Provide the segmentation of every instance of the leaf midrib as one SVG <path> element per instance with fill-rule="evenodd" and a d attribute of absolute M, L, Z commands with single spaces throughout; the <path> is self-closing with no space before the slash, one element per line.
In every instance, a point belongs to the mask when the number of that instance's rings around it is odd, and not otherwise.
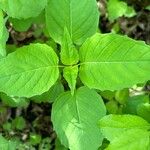
<path fill-rule="evenodd" d="M 145 63 L 150 62 L 150 60 L 138 60 L 140 61 L 136 60 L 135 61 L 131 60 L 128 60 L 126 61 L 100 61 L 96 62 L 92 61 L 90 62 L 81 62 L 80 66 L 81 65 L 90 64 L 114 64 L 117 63 L 115 64 L 119 63 L 117 64 L 131 63 Z"/>

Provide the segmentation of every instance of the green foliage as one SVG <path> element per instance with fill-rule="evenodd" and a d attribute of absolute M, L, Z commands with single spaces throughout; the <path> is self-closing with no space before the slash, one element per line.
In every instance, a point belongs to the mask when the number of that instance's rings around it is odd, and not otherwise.
<path fill-rule="evenodd" d="M 48 4 L 46 8 L 46 18 L 47 26 L 49 33 L 56 42 L 61 43 L 62 43 L 62 39 L 64 31 L 65 26 L 69 32 L 70 35 L 73 42 L 80 45 L 81 44 L 85 41 L 87 37 L 89 37 L 95 33 L 97 29 L 99 15 L 95 0 L 67 0 L 69 1 L 63 0 L 49 0 Z"/>
<path fill-rule="evenodd" d="M 126 104 L 127 99 L 128 101 L 129 93 L 129 89 L 125 89 L 117 91 L 116 91 L 115 95 L 115 99 L 121 104 Z"/>
<path fill-rule="evenodd" d="M 41 141 L 41 136 L 36 134 L 31 133 L 30 136 L 30 143 L 33 145 L 39 144 Z"/>
<path fill-rule="evenodd" d="M 3 18 L 3 13 L 0 9 L 0 58 L 6 56 L 6 51 L 5 46 L 6 48 L 6 42 L 8 38 L 8 33 L 5 26 L 6 19 Z"/>
<path fill-rule="evenodd" d="M 3 150 L 11 150 L 9 149 L 14 150 L 16 150 L 17 146 L 18 142 L 17 144 L 17 141 L 13 141 L 5 139 L 5 138 L 0 135 L 0 149 Z"/>
<path fill-rule="evenodd" d="M 43 25 L 45 22 L 45 12 L 43 11 L 36 17 L 35 17 L 24 19 L 19 19 L 10 17 L 9 20 L 12 25 L 12 26 L 16 31 L 23 32 L 27 31 L 30 27 L 36 23 L 38 25 Z M 36 35 L 40 30 L 40 28 L 38 28 L 35 32 L 34 34 Z"/>
<path fill-rule="evenodd" d="M 149 149 L 149 143 L 150 145 L 149 140 L 150 140 L 149 137 L 149 133 L 145 131 L 137 129 L 132 129 L 134 130 L 130 130 L 123 134 L 120 134 L 122 135 L 118 138 L 115 138 L 106 149 L 107 150 L 134 150 L 132 149 L 141 150 L 145 150 Z"/>
<path fill-rule="evenodd" d="M 137 115 L 138 106 L 139 107 L 140 107 L 144 104 L 149 103 L 149 96 L 145 95 L 139 95 L 137 96 L 129 97 L 126 104 L 123 109 L 124 113 L 134 114 Z"/>
<path fill-rule="evenodd" d="M 111 141 L 112 140 L 116 137 L 119 137 L 121 133 L 122 134 L 128 131 L 129 130 L 136 129 L 140 129 L 146 131 L 150 128 L 150 124 L 148 122 L 141 118 L 137 116 L 131 115 L 110 115 L 103 117 L 100 121 L 100 127 L 102 132 L 107 139 Z"/>
<path fill-rule="evenodd" d="M 67 29 L 65 27 L 64 34 L 62 41 L 61 54 L 60 52 L 61 58 L 61 60 L 64 65 L 73 65 L 77 63 L 78 63 L 79 59 L 79 57 L 78 52 L 76 48 L 73 44 L 72 40 L 69 33 Z"/>
<path fill-rule="evenodd" d="M 77 90 L 73 96 L 72 96 L 70 92 L 62 93 L 53 104 L 52 115 L 52 119 L 54 127 L 59 138 L 62 144 L 63 144 L 71 149 L 77 150 L 92 149 L 97 149 L 102 142 L 103 138 L 103 137 L 100 132 L 97 125 L 98 120 L 103 117 L 106 113 L 105 107 L 103 102 L 100 96 L 93 90 L 91 90 L 86 87 L 82 87 Z"/>
<path fill-rule="evenodd" d="M 136 13 L 133 7 L 127 5 L 127 3 L 122 1 L 123 0 L 109 0 L 107 4 L 108 14 L 108 16 L 110 21 L 114 21 L 116 19 L 123 16 L 128 17 L 132 17 L 136 15 Z"/>
<path fill-rule="evenodd" d="M 56 84 L 51 87 L 48 91 L 40 95 L 37 95 L 33 97 L 31 97 L 32 100 L 38 103 L 45 102 L 54 102 L 56 98 L 57 98 L 60 93 L 64 92 L 64 88 L 62 84 L 59 82 L 56 83 Z"/>
<path fill-rule="evenodd" d="M 145 8 L 146 10 L 150 10 L 150 5 Z"/>
<path fill-rule="evenodd" d="M 9 20 L 12 24 L 15 30 L 18 31 L 23 32 L 28 30 L 32 23 L 32 19 L 28 18 L 30 19 L 22 19 L 22 20 L 14 18 L 9 18 Z"/>
<path fill-rule="evenodd" d="M 142 117 L 149 122 L 150 122 L 150 116 L 149 118 L 150 114 L 150 104 L 148 103 L 144 103 L 140 105 L 137 107 L 137 115 L 138 115 Z"/>
<path fill-rule="evenodd" d="M 55 143 L 55 150 L 69 150 L 62 145 L 61 144 L 58 138 L 57 140 L 56 138 Z"/>
<path fill-rule="evenodd" d="M 1 93 L 0 96 L 1 99 L 5 105 L 13 107 L 27 107 L 29 103 L 28 99 L 23 97 L 17 97 L 9 96 L 4 93 Z"/>
<path fill-rule="evenodd" d="M 31 44 L 31 45 L 18 48 L 18 50 L 13 53 L 9 54 L 6 58 L 0 60 L 0 66 L 2 66 L 0 72 L 0 90 L 8 94 L 8 95 L 12 95 L 22 97 L 29 97 L 40 94 L 49 90 L 49 89 L 56 81 L 57 80 L 59 71 L 58 72 L 58 67 L 57 62 L 58 64 L 58 59 L 52 48 L 44 44 Z M 40 53 L 40 58 L 39 56 Z"/>
<path fill-rule="evenodd" d="M 71 93 L 73 96 L 74 92 L 74 91 L 76 87 L 76 81 L 78 74 L 78 67 L 76 66 L 72 66 L 74 67 L 65 67 L 63 71 L 63 75 L 66 80 L 67 81 L 69 86 L 71 90 Z"/>
<path fill-rule="evenodd" d="M 107 101 L 106 106 L 107 110 L 109 114 L 117 114 L 119 110 L 118 103 L 116 101 L 112 100 L 108 102 Z"/>
<path fill-rule="evenodd" d="M 141 149 L 147 150 L 149 147 L 149 134 L 150 124 L 143 119 L 137 116 L 129 115 L 110 115 L 103 117 L 100 121 L 100 128 L 105 138 L 107 138 L 110 142 L 110 143 L 106 149 L 107 150 L 127 150 L 125 149 L 132 150 L 132 149 L 143 150 Z"/>
<path fill-rule="evenodd" d="M 147 45 L 142 42 L 139 42 L 131 39 L 127 37 L 114 34 L 97 34 L 87 40 L 81 47 L 79 52 L 81 64 L 79 72 L 79 76 L 80 76 L 82 82 L 86 85 L 91 88 L 94 88 L 102 90 L 119 90 L 126 87 L 127 88 L 132 86 L 137 83 L 141 83 L 144 82 L 149 79 L 150 61 L 150 46 Z M 136 73 L 136 76 L 133 74 Z"/>
<path fill-rule="evenodd" d="M 32 0 L 28 1 L 24 0 L 16 0 L 15 4 L 14 1 L 10 0 L 1 0 L 0 3 L 2 9 L 7 13 L 9 17 L 20 19 L 25 19 L 38 16 L 41 12 L 46 6 L 47 4 L 47 0 L 43 0 L 40 2 L 37 0 Z"/>
<path fill-rule="evenodd" d="M 0 107 L 0 126 L 5 132 L 4 137 L 0 135 L 0 149 L 5 150 L 14 150 L 16 149 L 23 150 L 27 149 L 34 150 L 38 147 L 39 150 L 49 150 L 53 148 L 51 144 L 55 139 L 55 149 L 58 150 L 91 150 L 103 149 L 112 150 L 145 150 L 150 149 L 149 137 L 150 123 L 149 117 L 150 113 L 149 92 L 142 91 L 145 95 L 131 96 L 131 87 L 139 83 L 145 84 L 150 78 L 150 46 L 141 41 L 134 40 L 128 37 L 110 33 L 104 34 L 98 33 L 99 13 L 96 0 L 42 0 L 44 1 L 32 0 L 28 1 L 22 0 L 0 0 L 0 98 L 4 107 Z M 8 116 L 14 116 L 13 111 L 7 115 L 7 107 L 16 107 L 12 109 L 23 109 L 28 106 L 30 100 L 40 106 L 44 103 L 53 103 L 52 108 L 51 121 L 49 116 L 48 120 L 52 122 L 57 135 L 57 141 L 54 133 L 51 138 L 43 136 L 35 132 L 32 127 L 25 144 L 18 139 L 12 140 L 16 133 L 24 131 L 28 125 L 20 113 L 13 117 L 9 121 Z M 122 16 L 131 17 L 136 14 L 132 6 L 128 6 L 124 1 L 118 0 L 109 0 L 107 4 L 108 18 L 111 22 Z M 39 118 L 33 121 L 34 126 L 39 120 L 40 128 L 46 128 L 41 125 L 40 118 L 44 118 L 41 110 L 38 111 L 41 112 L 36 114 Z M 26 38 L 24 41 L 18 42 L 17 39 L 21 35 Z M 119 26 L 116 22 L 116 28 L 114 25 L 114 32 L 119 31 Z M 26 39 L 27 34 L 31 34 L 30 40 Z M 45 111 L 51 112 L 50 109 Z M 8 38 L 8 31 L 10 34 Z"/>
<path fill-rule="evenodd" d="M 16 117 L 12 122 L 12 128 L 19 130 L 23 130 L 24 129 L 26 125 L 25 120 L 23 117 Z"/>

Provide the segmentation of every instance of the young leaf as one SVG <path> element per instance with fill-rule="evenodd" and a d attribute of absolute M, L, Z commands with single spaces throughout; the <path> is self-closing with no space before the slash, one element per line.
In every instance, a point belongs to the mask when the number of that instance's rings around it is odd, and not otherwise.
<path fill-rule="evenodd" d="M 9 23 L 10 21 L 14 30 L 15 28 L 15 31 L 22 32 L 24 32 L 28 30 L 31 26 L 33 24 L 40 25 L 38 24 L 43 25 L 45 22 L 45 11 L 42 11 L 37 17 L 24 19 L 11 18 L 10 16 L 9 21 Z M 39 30 L 36 26 L 37 29 L 36 30 L 34 29 L 35 30 L 34 33 L 34 35 L 36 31 L 37 33 L 40 29 L 39 27 Z"/>
<path fill-rule="evenodd" d="M 61 51 L 60 56 L 61 54 L 61 60 L 64 65 L 70 65 L 77 64 L 79 60 L 79 56 L 78 52 L 76 48 L 72 42 L 72 40 L 67 29 L 65 28 L 64 32 L 64 36 L 63 37 Z"/>
<path fill-rule="evenodd" d="M 97 7 L 96 0 L 50 0 L 46 8 L 46 17 L 47 27 L 49 32 L 52 37 L 56 42 L 61 43 L 64 31 L 64 27 L 67 27 L 68 30 L 70 35 L 73 42 L 74 43 L 79 44 L 79 45 L 83 43 L 87 37 L 89 37 L 95 33 L 97 29 L 99 17 L 98 9 Z"/>
<path fill-rule="evenodd" d="M 108 16 L 110 21 L 113 21 L 118 18 L 124 15 L 127 17 L 132 17 L 136 14 L 134 9 L 130 6 L 126 5 L 128 4 L 120 0 L 109 0 L 107 5 L 108 11 Z"/>
<path fill-rule="evenodd" d="M 69 148 L 73 150 L 86 150 L 88 149 L 93 150 L 97 150 L 101 143 L 102 143 L 103 137 L 100 132 L 98 128 L 97 121 L 101 118 L 106 114 L 106 110 L 103 101 L 99 95 L 93 90 L 91 90 L 86 87 L 81 87 L 81 88 L 77 90 L 75 94 L 72 97 L 71 92 L 67 92 L 60 95 L 54 103 L 53 105 L 52 112 L 52 121 L 57 134 L 62 144 Z"/>
<path fill-rule="evenodd" d="M 116 101 L 117 101 L 121 104 L 126 104 L 127 101 L 129 97 L 129 89 L 121 89 L 123 90 L 116 91 L 115 96 Z"/>
<path fill-rule="evenodd" d="M 69 150 L 61 144 L 58 138 L 55 140 L 55 150 Z"/>
<path fill-rule="evenodd" d="M 16 0 L 15 2 L 11 0 L 2 0 L 1 2 L 0 0 L 1 9 L 7 13 L 9 17 L 20 19 L 25 19 L 38 16 L 41 12 L 46 6 L 47 4 L 47 0 L 41 0 L 43 1 L 35 0 L 28 0 L 30 1 L 24 0 Z"/>
<path fill-rule="evenodd" d="M 110 114 L 117 114 L 119 110 L 118 103 L 116 101 L 112 100 L 110 101 L 105 104 L 106 106 L 107 112 Z"/>
<path fill-rule="evenodd" d="M 71 90 L 71 93 L 73 96 L 76 85 L 76 81 L 78 74 L 78 66 L 71 66 L 69 67 L 65 67 L 63 71 L 63 75 L 66 80 L 67 81 L 69 86 Z"/>
<path fill-rule="evenodd" d="M 0 149 L 4 150 L 8 150 L 8 142 L 5 138 L 0 135 Z"/>
<path fill-rule="evenodd" d="M 138 104 L 137 110 L 137 114 L 142 117 L 149 122 L 150 122 L 150 104 L 148 103 L 144 103 L 139 105 Z"/>
<path fill-rule="evenodd" d="M 91 88 L 94 88 L 102 90 L 119 90 L 123 88 L 127 88 L 132 86 L 135 84 L 144 82 L 150 79 L 150 46 L 147 45 L 142 42 L 139 42 L 131 39 L 127 37 L 114 34 L 96 34 L 85 42 L 81 48 L 79 52 L 80 57 L 81 65 L 79 72 L 79 76 L 80 76 L 82 82 L 87 86 Z"/>
<path fill-rule="evenodd" d="M 0 60 L 0 67 L 1 65 L 0 74 L 0 91 L 1 91 L 9 95 L 17 96 L 22 97 L 30 97 L 36 95 L 41 94 L 49 90 L 50 87 L 55 83 L 58 78 L 59 74 L 58 65 L 57 67 L 58 61 L 58 59 L 55 53 L 52 48 L 44 44 L 30 44 L 32 45 L 22 47 L 17 49 L 17 51 L 10 54 L 7 57 Z"/>
<path fill-rule="evenodd" d="M 123 112 L 127 114 L 133 114 L 137 115 L 137 108 L 141 105 L 145 103 L 149 103 L 149 96 L 147 95 L 139 95 L 135 96 L 129 97 L 126 103 L 126 104 L 123 109 Z"/>
<path fill-rule="evenodd" d="M 31 18 L 27 19 L 23 19 L 9 18 L 9 20 L 12 24 L 13 27 L 16 31 L 23 32 L 27 31 L 30 27 L 33 21 L 33 19 Z"/>
<path fill-rule="evenodd" d="M 6 55 L 6 48 L 5 50 L 6 46 L 6 42 L 8 38 L 8 34 L 7 30 L 5 26 L 5 19 L 3 17 L 3 13 L 0 9 L 0 58 L 3 57 L 7 56 Z"/>
<path fill-rule="evenodd" d="M 119 17 L 123 16 L 125 13 L 127 8 L 127 4 L 124 2 L 117 0 L 109 0 L 107 5 L 108 11 L 108 16 L 110 21 L 112 21 L 118 18 Z"/>
<path fill-rule="evenodd" d="M 11 150 L 9 149 L 14 150 L 16 150 L 18 143 L 18 141 L 14 141 L 8 140 L 3 137 L 0 135 L 0 149 L 3 150 Z"/>
<path fill-rule="evenodd" d="M 150 5 L 148 5 L 145 9 L 150 11 Z"/>
<path fill-rule="evenodd" d="M 25 128 L 26 124 L 26 122 L 24 118 L 20 116 L 18 117 L 16 117 L 12 122 L 12 127 L 13 129 L 22 130 Z"/>
<path fill-rule="evenodd" d="M 13 107 L 19 107 L 17 108 L 21 107 L 25 107 L 26 108 L 28 106 L 29 102 L 27 98 L 21 97 L 13 97 L 9 96 L 4 93 L 0 93 L 0 97 L 2 101 L 6 106 Z"/>
<path fill-rule="evenodd" d="M 41 95 L 38 95 L 31 98 L 31 100 L 35 101 L 36 103 L 47 102 L 51 103 L 55 101 L 55 100 L 58 96 L 60 94 L 64 92 L 64 88 L 61 82 L 57 82 L 56 84 L 52 86 L 49 90 Z"/>
<path fill-rule="evenodd" d="M 138 129 L 131 129 L 133 130 L 129 130 L 125 133 L 121 134 L 120 135 L 118 138 L 114 138 L 110 143 L 108 147 L 107 146 L 106 150 L 148 150 L 149 148 L 149 143 L 150 145 L 149 138 L 149 133 L 146 131 L 145 131 Z"/>
<path fill-rule="evenodd" d="M 144 131 L 148 131 L 146 130 L 150 129 L 150 124 L 142 118 L 137 116 L 131 115 L 110 115 L 103 117 L 100 121 L 100 125 L 101 131 L 106 138 L 111 141 L 112 140 L 117 137 L 118 137 L 122 134 L 127 132 L 128 130 L 135 129 L 140 129 Z"/>

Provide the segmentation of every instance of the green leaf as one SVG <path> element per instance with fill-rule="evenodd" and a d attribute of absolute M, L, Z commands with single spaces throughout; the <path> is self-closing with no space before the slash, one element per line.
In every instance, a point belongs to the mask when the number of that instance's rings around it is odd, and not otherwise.
<path fill-rule="evenodd" d="M 76 87 L 76 81 L 78 74 L 78 66 L 72 66 L 68 67 L 65 67 L 63 71 L 63 75 L 66 80 L 67 81 L 69 86 L 71 90 L 71 93 L 73 96 L 74 92 L 74 91 Z"/>
<path fill-rule="evenodd" d="M 61 43 L 64 31 L 64 27 L 67 27 L 67 31 L 68 30 L 70 35 L 73 42 L 74 43 L 79 44 L 79 45 L 83 43 L 87 37 L 89 37 L 95 33 L 97 33 L 96 32 L 98 25 L 99 16 L 96 0 L 50 0 L 47 6 L 46 11 L 46 18 L 47 26 L 49 33 L 54 40 L 59 43 Z"/>
<path fill-rule="evenodd" d="M 150 129 L 150 124 L 142 118 L 137 116 L 131 115 L 110 115 L 103 117 L 100 121 L 100 127 L 101 131 L 106 138 L 111 141 L 112 140 L 117 137 L 118 137 L 122 134 L 127 132 L 128 130 L 135 129 L 140 129 L 144 131 L 148 131 L 146 130 Z"/>
<path fill-rule="evenodd" d="M 15 2 L 11 0 L 3 0 L 1 1 L 0 2 L 1 8 L 7 13 L 9 17 L 20 19 L 25 19 L 38 16 L 41 12 L 46 6 L 47 4 L 47 0 L 41 0 L 43 1 L 35 0 L 28 0 L 30 1 L 24 0 L 16 0 Z"/>
<path fill-rule="evenodd" d="M 106 90 L 104 91 L 100 91 L 100 95 L 105 99 L 110 101 L 114 99 L 115 95 L 115 92 L 113 91 Z"/>
<path fill-rule="evenodd" d="M 67 148 L 62 145 L 61 144 L 58 138 L 55 140 L 55 150 L 69 150 Z"/>
<path fill-rule="evenodd" d="M 87 86 L 91 88 L 94 88 L 102 90 L 119 90 L 123 88 L 127 88 L 132 86 L 138 83 L 141 83 L 146 81 L 150 79 L 150 46 L 147 45 L 142 42 L 139 42 L 131 39 L 127 37 L 114 34 L 96 34 L 85 42 L 80 49 L 79 53 L 81 65 L 79 71 L 79 75 L 82 82 Z"/>
<path fill-rule="evenodd" d="M 35 134 L 36 133 L 31 133 L 30 136 L 30 142 L 32 145 L 36 145 L 41 143 L 42 138 L 41 135 Z"/>
<path fill-rule="evenodd" d="M 41 94 L 49 90 L 50 87 L 55 83 L 58 78 L 59 74 L 58 65 L 58 59 L 55 53 L 52 48 L 44 44 L 31 44 L 31 45 L 18 48 L 18 50 L 8 55 L 7 57 L 0 60 L 0 67 L 1 65 L 0 74 L 0 90 L 8 95 L 11 95 L 21 97 L 31 97 L 36 95 Z"/>
<path fill-rule="evenodd" d="M 39 30 L 42 30 L 42 27 L 45 26 L 45 11 L 42 11 L 37 17 L 24 19 L 11 18 L 10 16 L 9 21 L 10 23 L 11 21 L 12 26 L 16 31 L 20 32 L 24 32 L 28 30 L 31 26 L 32 24 L 36 24 L 36 27 L 34 27 L 34 36 L 36 32 L 39 32 Z M 39 25 L 41 25 L 38 29 L 37 26 Z"/>
<path fill-rule="evenodd" d="M 52 121 L 57 134 L 62 144 L 69 148 L 73 150 L 86 150 L 88 149 L 93 150 L 97 150 L 101 143 L 102 143 L 103 137 L 100 131 L 99 131 L 97 123 L 98 123 L 99 118 L 101 118 L 106 115 L 106 110 L 103 101 L 99 95 L 93 90 L 91 90 L 86 87 L 79 88 L 72 97 L 71 92 L 66 92 L 60 95 L 54 103 L 53 107 L 52 108 Z"/>
<path fill-rule="evenodd" d="M 26 124 L 25 119 L 22 117 L 16 117 L 12 122 L 12 127 L 13 129 L 22 130 L 25 128 Z"/>
<path fill-rule="evenodd" d="M 150 104 L 148 103 L 144 103 L 139 105 L 138 104 L 137 110 L 137 114 L 142 117 L 149 122 L 150 122 Z"/>
<path fill-rule="evenodd" d="M 128 4 L 120 0 L 109 0 L 107 4 L 108 13 L 108 17 L 110 21 L 113 21 L 118 18 L 124 15 L 127 17 L 132 17 L 136 14 L 134 9 L 131 7 L 127 5 Z"/>
<path fill-rule="evenodd" d="M 18 142 L 17 144 L 17 141 L 6 140 L 5 138 L 0 135 L 0 149 L 3 150 L 11 150 L 9 149 L 14 150 L 16 150 Z"/>
<path fill-rule="evenodd" d="M 123 109 L 123 112 L 129 114 L 137 114 L 137 108 L 141 105 L 145 103 L 148 103 L 149 101 L 149 96 L 147 95 L 138 95 L 136 96 L 130 97 L 127 101 L 127 102 Z"/>
<path fill-rule="evenodd" d="M 126 17 L 132 17 L 136 15 L 136 13 L 133 7 L 129 6 L 128 6 L 125 14 L 123 15 Z"/>
<path fill-rule="evenodd" d="M 31 99 L 37 103 L 46 102 L 50 102 L 48 103 L 54 102 L 56 98 L 57 98 L 60 93 L 64 92 L 64 88 L 61 82 L 57 82 L 56 84 L 52 86 L 49 90 L 41 95 L 38 95 L 31 98 Z"/>
<path fill-rule="evenodd" d="M 10 122 L 6 122 L 5 124 L 4 122 L 2 126 L 4 131 L 6 131 L 11 132 L 12 128 L 10 127 L 12 126 Z"/>
<path fill-rule="evenodd" d="M 129 97 L 129 89 L 121 89 L 123 90 L 116 91 L 115 96 L 116 101 L 117 101 L 121 104 L 125 104 L 127 101 Z"/>
<path fill-rule="evenodd" d="M 107 5 L 108 13 L 109 20 L 112 21 L 118 18 L 119 17 L 123 16 L 125 13 L 127 8 L 127 4 L 124 2 L 117 0 L 109 0 Z"/>
<path fill-rule="evenodd" d="M 13 97 L 12 95 L 12 97 L 5 94 L 6 93 L 2 93 L 1 92 L 0 97 L 2 101 L 6 106 L 15 107 L 27 107 L 29 103 L 28 99 L 23 97 Z"/>
<path fill-rule="evenodd" d="M 61 51 L 60 56 L 61 54 L 61 59 L 62 63 L 66 65 L 70 65 L 77 64 L 79 60 L 79 56 L 78 52 L 76 48 L 72 42 L 72 40 L 67 29 L 65 28 L 64 32 L 64 36 L 63 37 Z"/>
<path fill-rule="evenodd" d="M 111 141 L 110 145 L 105 149 L 107 150 L 148 150 L 149 148 L 149 143 L 150 145 L 149 138 L 149 133 L 146 131 L 145 131 L 138 129 L 131 129 L 133 130 L 128 130 L 126 133 L 122 134 L 120 134 L 120 136 Z"/>
<path fill-rule="evenodd" d="M 8 144 L 6 139 L 0 135 L 0 149 L 3 150 L 8 150 Z"/>
<path fill-rule="evenodd" d="M 150 5 L 148 5 L 145 9 L 150 11 Z"/>
<path fill-rule="evenodd" d="M 0 58 L 3 57 L 7 56 L 6 55 L 6 42 L 8 38 L 8 34 L 7 30 L 5 26 L 5 19 L 3 17 L 3 13 L 0 9 Z"/>
<path fill-rule="evenodd" d="M 23 32 L 27 31 L 30 27 L 32 23 L 33 20 L 31 18 L 27 19 L 20 19 L 22 20 L 14 18 L 9 18 L 9 20 L 12 24 L 13 27 L 16 31 Z"/>
<path fill-rule="evenodd" d="M 107 110 L 109 114 L 117 114 L 118 112 L 119 106 L 118 108 L 118 103 L 116 101 L 112 100 L 108 102 L 107 101 L 106 106 Z"/>

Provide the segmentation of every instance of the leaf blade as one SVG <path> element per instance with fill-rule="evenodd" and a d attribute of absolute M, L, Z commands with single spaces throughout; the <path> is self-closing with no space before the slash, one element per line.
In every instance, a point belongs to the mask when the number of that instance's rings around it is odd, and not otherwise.
<path fill-rule="evenodd" d="M 46 10 L 46 19 L 47 25 L 49 32 L 52 37 L 56 42 L 61 43 L 62 38 L 64 29 L 65 25 L 66 26 L 70 34 L 73 41 L 73 43 L 75 43 L 79 45 L 88 37 L 89 37 L 95 33 L 96 33 L 97 28 L 98 24 L 98 20 L 99 16 L 96 1 L 94 0 L 81 0 L 83 1 L 77 0 L 67 0 L 69 1 L 64 0 L 60 0 L 54 1 L 56 0 L 50 0 L 48 4 Z M 83 10 L 84 8 L 84 12 Z"/>
<path fill-rule="evenodd" d="M 92 149 L 97 149 L 102 141 L 103 138 L 97 127 L 97 120 L 106 114 L 106 109 L 102 100 L 98 94 L 94 91 L 89 89 L 86 87 L 81 87 L 81 88 L 77 90 L 73 97 L 70 92 L 63 93 L 54 103 L 52 110 L 52 121 L 57 134 L 62 144 L 63 144 L 71 149 L 77 150 Z"/>
<path fill-rule="evenodd" d="M 8 34 L 7 30 L 5 26 L 5 19 L 3 17 L 3 13 L 0 9 L 0 58 L 7 56 L 6 55 L 6 42 L 8 38 Z"/>
<path fill-rule="evenodd" d="M 139 129 L 145 131 L 146 131 L 150 128 L 150 124 L 145 120 L 142 118 L 138 116 L 132 115 L 110 115 L 103 117 L 100 121 L 100 127 L 103 134 L 107 139 L 111 141 L 115 138 L 120 136 L 121 134 L 125 133 L 129 130 L 135 129 Z"/>
<path fill-rule="evenodd" d="M 47 4 L 47 0 L 37 1 L 39 0 L 32 0 L 28 1 L 24 0 L 16 0 L 15 4 L 13 1 L 9 0 L 4 0 L 6 1 L 1 1 L 0 3 L 2 10 L 6 12 L 8 15 L 9 16 L 13 18 L 21 19 L 25 19 L 38 16 L 41 12 L 46 6 Z"/>
<path fill-rule="evenodd" d="M 149 149 L 149 133 L 146 131 L 141 130 L 137 129 L 132 129 L 121 135 L 119 136 L 121 137 L 116 138 L 113 140 L 111 142 L 107 148 L 105 149 L 108 150 L 128 150 L 126 149 L 131 150 L 135 149 L 138 150 L 144 149 L 145 150 Z"/>
<path fill-rule="evenodd" d="M 22 97 L 30 97 L 36 95 L 41 94 L 47 91 L 56 81 L 59 75 L 59 72 L 57 64 L 58 64 L 58 59 L 52 48 L 44 44 L 30 44 L 32 45 L 22 47 L 20 48 L 15 52 L 8 55 L 7 57 L 0 60 L 0 66 L 2 66 L 0 72 L 0 91 L 1 91 L 10 95 Z M 39 56 L 40 53 L 40 58 Z"/>
<path fill-rule="evenodd" d="M 63 75 L 66 80 L 67 81 L 69 86 L 71 90 L 71 94 L 73 95 L 76 87 L 76 81 L 78 74 L 78 66 L 73 66 L 69 67 L 65 67 L 63 71 Z"/>
<path fill-rule="evenodd" d="M 123 36 L 112 34 L 96 34 L 85 42 L 81 48 L 79 52 L 81 64 L 79 72 L 79 75 L 82 82 L 87 86 L 91 88 L 94 88 L 102 90 L 119 90 L 123 88 L 127 88 L 132 86 L 135 84 L 147 81 L 150 77 L 149 75 L 150 65 L 150 47 L 142 42 L 139 42 Z M 89 78 L 90 75 L 90 80 Z"/>
<path fill-rule="evenodd" d="M 64 34 L 61 47 L 61 52 L 60 54 L 62 63 L 66 65 L 71 65 L 76 64 L 79 60 L 79 55 L 77 50 L 75 46 L 72 42 L 72 40 L 68 31 L 67 28 L 65 28 L 64 33 Z"/>

